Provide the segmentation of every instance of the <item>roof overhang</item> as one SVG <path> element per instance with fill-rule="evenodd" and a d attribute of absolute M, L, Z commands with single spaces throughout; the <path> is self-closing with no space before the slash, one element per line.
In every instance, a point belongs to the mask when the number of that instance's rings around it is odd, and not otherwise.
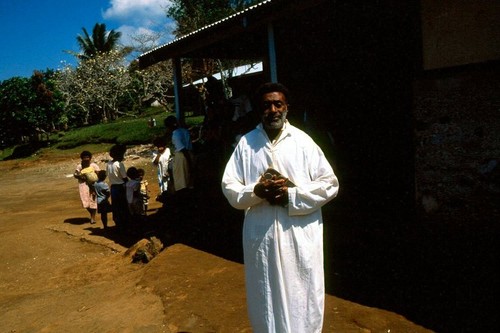
<path fill-rule="evenodd" d="M 140 68 L 145 68 L 161 61 L 177 58 L 201 58 L 224 59 L 264 59 L 267 54 L 267 30 L 270 23 L 282 18 L 289 19 L 300 19 L 300 14 L 306 9 L 328 0 L 266 0 L 245 10 L 193 32 L 187 35 L 143 54 L 138 58 Z"/>

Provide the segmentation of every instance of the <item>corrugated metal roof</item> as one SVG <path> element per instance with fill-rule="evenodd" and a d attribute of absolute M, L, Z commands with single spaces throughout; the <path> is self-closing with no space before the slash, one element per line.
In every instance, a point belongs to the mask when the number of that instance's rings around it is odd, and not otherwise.
<path fill-rule="evenodd" d="M 139 56 L 140 67 L 144 68 L 158 62 L 171 58 L 179 57 L 220 58 L 241 58 L 244 54 L 246 58 L 255 58 L 257 50 L 248 50 L 242 43 L 242 35 L 247 34 L 252 44 L 259 45 L 264 45 L 263 34 L 252 34 L 252 27 L 257 19 L 255 17 L 263 16 L 278 4 L 285 2 L 285 0 L 265 0 L 244 10 L 192 32 L 184 36 L 158 47 Z M 213 46 L 218 43 L 225 43 L 224 46 Z M 235 38 L 236 34 L 240 36 L 231 42 L 231 38 Z"/>
<path fill-rule="evenodd" d="M 202 31 L 210 29 L 225 22 L 229 21 L 242 16 L 250 12 L 255 10 L 260 7 L 270 4 L 274 0 L 266 0 L 251 6 L 242 11 L 236 13 L 218 21 L 203 27 L 188 34 L 163 45 L 157 47 L 139 56 L 140 57 L 148 56 L 147 55 L 156 51 L 161 48 L 167 47 L 182 40 L 199 33 Z"/>

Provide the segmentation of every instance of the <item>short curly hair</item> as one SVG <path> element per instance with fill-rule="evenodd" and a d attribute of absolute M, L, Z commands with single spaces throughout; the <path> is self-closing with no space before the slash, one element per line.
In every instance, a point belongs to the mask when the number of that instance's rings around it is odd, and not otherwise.
<path fill-rule="evenodd" d="M 267 82 L 258 87 L 255 94 L 255 101 L 260 101 L 263 95 L 268 93 L 275 92 L 281 92 L 284 96 L 288 104 L 290 98 L 290 94 L 288 88 L 282 84 L 281 83 Z"/>
<path fill-rule="evenodd" d="M 109 154 L 113 159 L 118 160 L 123 160 L 125 154 L 127 149 L 125 145 L 119 144 L 114 144 L 110 149 Z"/>
<path fill-rule="evenodd" d="M 89 151 L 82 151 L 80 155 L 80 157 L 82 160 L 85 156 L 86 157 L 92 158 L 92 153 Z"/>
<path fill-rule="evenodd" d="M 167 147 L 167 139 L 163 136 L 159 136 L 155 138 L 154 137 L 153 144 L 154 146 L 159 147 Z"/>
<path fill-rule="evenodd" d="M 102 181 L 104 181 L 105 180 L 107 176 L 107 172 L 104 170 L 100 170 L 96 172 L 99 180 Z"/>
<path fill-rule="evenodd" d="M 178 121 L 176 117 L 172 115 L 171 115 L 164 119 L 164 126 L 168 128 L 171 127 L 176 127 L 178 125 Z"/>

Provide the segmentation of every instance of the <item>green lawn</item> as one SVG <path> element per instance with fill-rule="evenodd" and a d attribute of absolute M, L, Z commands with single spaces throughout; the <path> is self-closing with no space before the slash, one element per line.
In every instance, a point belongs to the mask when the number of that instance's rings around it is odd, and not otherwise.
<path fill-rule="evenodd" d="M 48 142 L 42 142 L 36 145 L 30 144 L 21 145 L 13 147 L 8 147 L 0 151 L 0 161 L 9 158 L 21 158 L 36 157 L 37 152 L 42 151 L 46 153 L 57 154 L 74 153 L 74 151 L 88 150 L 93 151 L 107 151 L 111 145 L 116 144 L 135 145 L 152 143 L 153 138 L 164 133 L 163 120 L 168 116 L 174 114 L 166 112 L 160 108 L 150 108 L 140 117 L 124 117 L 112 122 L 83 127 L 64 132 L 60 132 L 52 134 Z M 203 120 L 203 116 L 195 116 L 193 117 L 186 117 L 185 121 L 188 126 L 200 124 Z M 156 121 L 156 127 L 150 127 L 149 122 L 150 118 L 154 118 Z"/>

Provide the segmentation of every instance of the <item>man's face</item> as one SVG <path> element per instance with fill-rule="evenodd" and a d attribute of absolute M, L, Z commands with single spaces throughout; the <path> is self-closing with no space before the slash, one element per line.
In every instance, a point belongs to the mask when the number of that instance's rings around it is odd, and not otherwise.
<path fill-rule="evenodd" d="M 264 94 L 261 101 L 261 117 L 262 123 L 265 129 L 272 130 L 278 130 L 282 128 L 285 122 L 288 110 L 287 107 L 288 107 L 287 102 L 283 93 L 279 92 L 269 92 L 271 93 Z"/>

